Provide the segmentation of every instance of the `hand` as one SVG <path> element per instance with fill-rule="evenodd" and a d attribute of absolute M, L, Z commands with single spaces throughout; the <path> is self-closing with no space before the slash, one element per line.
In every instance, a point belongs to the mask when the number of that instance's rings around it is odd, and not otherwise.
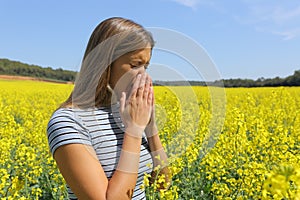
<path fill-rule="evenodd" d="M 151 137 L 158 134 L 158 129 L 156 124 L 155 113 L 155 103 L 154 92 L 152 92 L 152 108 L 150 120 L 145 129 L 145 133 L 147 138 Z M 152 83 L 151 81 L 151 85 L 150 85 L 153 91 L 153 89 Z"/>
<path fill-rule="evenodd" d="M 138 74 L 138 75 L 134 83 L 130 94 L 127 100 L 126 97 L 126 93 L 122 91 L 122 95 L 120 101 L 120 112 L 122 120 L 125 126 L 125 133 L 135 137 L 142 137 L 142 134 L 146 126 L 149 122 L 151 114 L 152 109 L 153 95 L 153 91 L 151 86 L 151 80 L 149 76 L 145 73 L 143 74 Z"/>

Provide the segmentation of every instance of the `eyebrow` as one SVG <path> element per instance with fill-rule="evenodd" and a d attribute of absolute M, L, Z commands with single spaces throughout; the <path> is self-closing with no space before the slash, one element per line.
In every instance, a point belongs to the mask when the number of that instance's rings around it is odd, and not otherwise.
<path fill-rule="evenodd" d="M 147 64 L 146 65 L 150 63 L 150 60 L 146 62 L 145 61 L 140 59 L 139 60 L 135 59 L 137 60 L 132 60 L 129 62 L 134 63 L 143 64 Z"/>

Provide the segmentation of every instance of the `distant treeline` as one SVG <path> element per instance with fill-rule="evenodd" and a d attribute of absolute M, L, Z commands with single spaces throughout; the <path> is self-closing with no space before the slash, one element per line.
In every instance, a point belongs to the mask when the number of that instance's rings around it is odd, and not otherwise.
<path fill-rule="evenodd" d="M 256 80 L 248 79 L 225 79 L 211 82 L 199 81 L 155 81 L 154 85 L 174 85 L 172 86 L 186 85 L 215 86 L 236 87 L 266 87 L 287 86 L 300 86 L 300 70 L 296 70 L 293 75 L 283 78 L 277 77 L 264 79 L 266 78 L 260 78 Z"/>
<path fill-rule="evenodd" d="M 278 77 L 272 78 L 260 78 L 256 80 L 248 79 L 227 79 L 219 80 L 211 82 L 199 81 L 155 81 L 153 85 L 175 85 L 173 86 L 181 85 L 185 85 L 214 86 L 237 87 L 264 87 L 287 86 L 300 86 L 300 70 L 296 70 L 293 75 L 283 78 Z M 13 61 L 6 59 L 0 59 L 0 74 L 8 75 L 36 77 L 36 78 L 57 80 L 59 81 L 74 82 L 76 77 L 77 72 L 67 70 L 63 70 L 62 68 L 57 69 L 53 69 L 50 67 L 45 68 L 35 65 L 31 65 L 23 63 L 17 61 Z"/>
<path fill-rule="evenodd" d="M 74 82 L 75 80 L 76 74 L 77 72 L 66 70 L 61 69 L 63 68 L 53 69 L 50 67 L 45 68 L 35 65 L 31 65 L 23 63 L 17 61 L 13 61 L 6 59 L 0 59 L 0 74 L 4 75 L 25 76 L 33 77 L 37 78 L 55 80 L 63 81 L 68 82 Z"/>

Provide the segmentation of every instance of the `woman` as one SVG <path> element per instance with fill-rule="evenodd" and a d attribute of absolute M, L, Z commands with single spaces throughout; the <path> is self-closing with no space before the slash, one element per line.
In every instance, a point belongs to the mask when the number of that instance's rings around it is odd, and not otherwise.
<path fill-rule="evenodd" d="M 47 132 L 50 149 L 61 173 L 66 181 L 70 199 L 145 199 L 145 193 L 139 188 L 143 183 L 144 172 L 151 173 L 153 167 L 166 165 L 167 158 L 159 138 L 155 121 L 154 102 L 154 97 L 151 78 L 145 72 L 150 60 L 154 42 L 152 36 L 140 25 L 130 20 L 121 18 L 109 18 L 98 25 L 90 37 L 84 56 L 81 68 L 71 95 L 53 114 L 48 124 Z M 162 171 L 168 178 L 168 171 L 165 166 Z M 159 154 L 160 160 L 156 159 Z"/>

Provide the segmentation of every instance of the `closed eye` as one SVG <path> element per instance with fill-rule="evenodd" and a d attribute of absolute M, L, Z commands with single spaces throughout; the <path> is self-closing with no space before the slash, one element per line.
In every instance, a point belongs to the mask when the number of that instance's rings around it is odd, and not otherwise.
<path fill-rule="evenodd" d="M 138 68 L 139 66 L 132 64 L 130 64 L 131 68 Z"/>
<path fill-rule="evenodd" d="M 131 68 L 136 68 L 145 67 L 143 68 L 148 69 L 149 63 L 148 63 L 144 65 L 138 65 L 132 64 L 130 63 Z"/>

